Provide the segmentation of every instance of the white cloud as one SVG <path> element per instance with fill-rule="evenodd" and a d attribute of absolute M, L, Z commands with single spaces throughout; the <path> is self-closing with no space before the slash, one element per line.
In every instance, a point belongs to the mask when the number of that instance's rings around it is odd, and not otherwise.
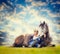
<path fill-rule="evenodd" d="M 60 1 L 57 0 L 56 2 L 52 2 L 51 4 L 60 4 Z"/>
<path fill-rule="evenodd" d="M 5 8 L 4 7 L 2 4 L 0 7 L 0 11 L 1 11 Z"/>
<path fill-rule="evenodd" d="M 6 9 L 10 9 L 11 7 L 6 5 L 4 2 L 2 3 Z"/>
<path fill-rule="evenodd" d="M 41 1 L 37 2 L 32 2 L 32 5 L 35 6 L 45 6 L 46 4 L 46 2 L 42 2 Z"/>
<path fill-rule="evenodd" d="M 53 18 L 56 17 L 60 17 L 60 13 L 56 13 L 56 14 L 51 13 L 51 11 L 47 9 L 43 9 L 39 11 L 43 12 L 43 11 L 47 12 L 48 15 Z"/>
<path fill-rule="evenodd" d="M 27 2 L 32 2 L 34 0 L 24 0 Z"/>
<path fill-rule="evenodd" d="M 8 0 L 7 2 L 11 5 L 13 6 L 13 3 Z"/>
<path fill-rule="evenodd" d="M 60 1 L 55 2 L 58 4 L 60 4 Z"/>
<path fill-rule="evenodd" d="M 27 2 L 31 2 L 31 5 L 34 6 L 45 6 L 47 3 L 46 2 L 38 1 L 37 2 L 34 0 L 24 0 Z"/>

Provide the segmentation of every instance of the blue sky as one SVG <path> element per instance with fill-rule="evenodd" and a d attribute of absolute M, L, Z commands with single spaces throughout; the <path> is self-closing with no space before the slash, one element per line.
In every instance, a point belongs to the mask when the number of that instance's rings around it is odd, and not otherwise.
<path fill-rule="evenodd" d="M 59 8 L 60 4 L 60 0 L 0 0 L 0 31 L 5 32 L 7 34 L 8 34 L 6 39 L 9 40 L 5 42 L 7 43 L 12 44 L 13 43 L 15 38 L 21 34 L 24 34 L 29 33 L 27 34 L 32 33 L 33 33 L 34 28 L 35 29 L 39 29 L 38 28 L 40 21 L 46 21 L 47 25 L 48 24 L 50 32 L 50 34 L 54 41 L 52 42 L 57 43 L 60 41 L 60 37 L 59 39 L 60 35 L 60 6 Z M 9 42 L 10 40 L 10 43 Z"/>

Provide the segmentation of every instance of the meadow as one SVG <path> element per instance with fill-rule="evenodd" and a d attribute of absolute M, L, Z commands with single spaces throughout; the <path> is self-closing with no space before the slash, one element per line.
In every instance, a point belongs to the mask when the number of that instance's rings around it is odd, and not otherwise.
<path fill-rule="evenodd" d="M 60 46 L 53 47 L 49 47 L 37 48 L 20 48 L 14 47 L 16 48 L 12 47 L 0 46 L 0 54 L 60 54 Z"/>

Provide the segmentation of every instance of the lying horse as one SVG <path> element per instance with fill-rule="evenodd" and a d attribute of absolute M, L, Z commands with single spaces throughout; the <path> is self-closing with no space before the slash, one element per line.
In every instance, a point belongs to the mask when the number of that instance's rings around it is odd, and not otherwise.
<path fill-rule="evenodd" d="M 32 35 L 28 34 L 24 35 L 26 36 L 22 35 L 18 36 L 15 40 L 14 44 L 12 45 L 15 47 L 22 47 L 23 46 L 28 47 L 28 43 L 32 37 Z"/>

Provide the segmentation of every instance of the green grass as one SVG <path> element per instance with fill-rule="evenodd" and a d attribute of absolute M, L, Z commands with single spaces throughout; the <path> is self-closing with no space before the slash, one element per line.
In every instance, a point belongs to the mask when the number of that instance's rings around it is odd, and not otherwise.
<path fill-rule="evenodd" d="M 60 46 L 54 47 L 50 47 L 38 48 L 20 48 L 8 47 L 0 46 L 0 54 L 60 54 Z"/>

